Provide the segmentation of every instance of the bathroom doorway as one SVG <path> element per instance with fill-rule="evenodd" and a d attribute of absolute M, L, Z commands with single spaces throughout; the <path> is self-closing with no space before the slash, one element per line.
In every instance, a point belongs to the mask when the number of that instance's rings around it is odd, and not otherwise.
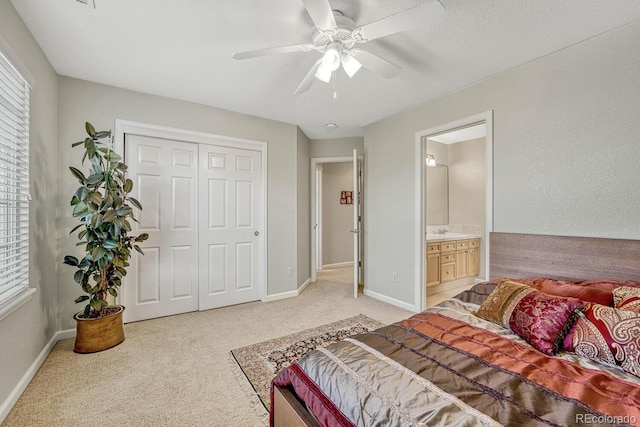
<path fill-rule="evenodd" d="M 416 239 L 416 264 L 419 271 L 416 275 L 419 279 L 415 289 L 417 306 L 422 310 L 428 306 L 434 305 L 466 289 L 476 281 L 487 280 L 489 260 L 489 233 L 493 228 L 492 196 L 493 188 L 492 149 L 493 145 L 492 124 L 492 111 L 416 133 L 416 174 L 418 178 L 416 196 L 418 200 L 416 212 L 416 229 L 420 231 Z"/>

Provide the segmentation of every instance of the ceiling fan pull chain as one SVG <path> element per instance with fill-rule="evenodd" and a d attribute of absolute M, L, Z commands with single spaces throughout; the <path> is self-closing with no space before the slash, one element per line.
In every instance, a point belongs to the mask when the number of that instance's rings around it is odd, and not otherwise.
<path fill-rule="evenodd" d="M 333 99 L 336 100 L 337 98 L 337 86 L 336 82 L 337 76 L 337 72 L 334 72 L 332 75 L 332 83 L 334 92 L 333 95 Z"/>

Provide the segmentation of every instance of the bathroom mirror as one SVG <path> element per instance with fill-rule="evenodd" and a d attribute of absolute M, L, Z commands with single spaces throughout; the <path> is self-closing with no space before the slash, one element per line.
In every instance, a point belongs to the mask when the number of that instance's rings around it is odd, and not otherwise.
<path fill-rule="evenodd" d="M 436 167 L 426 167 L 426 225 L 445 225 L 449 223 L 449 211 L 448 207 L 449 203 L 448 196 L 448 166 L 444 165 L 437 165 Z"/>

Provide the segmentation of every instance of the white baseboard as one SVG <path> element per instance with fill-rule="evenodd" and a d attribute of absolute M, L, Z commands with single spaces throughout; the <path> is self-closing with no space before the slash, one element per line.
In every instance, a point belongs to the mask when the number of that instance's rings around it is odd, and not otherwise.
<path fill-rule="evenodd" d="M 312 283 L 309 277 L 297 290 L 280 293 L 277 294 L 267 295 L 264 302 L 268 302 L 275 301 L 288 298 L 296 297 L 301 294 L 308 285 Z"/>
<path fill-rule="evenodd" d="M 4 421 L 15 404 L 23 393 L 50 353 L 57 342 L 63 339 L 75 337 L 76 331 L 75 329 L 69 329 L 67 330 L 59 331 L 54 334 L 34 361 L 5 401 L 0 406 L 0 425 Z"/>
<path fill-rule="evenodd" d="M 322 266 L 322 269 L 328 269 L 344 267 L 353 266 L 353 261 L 348 261 L 350 262 L 345 262 L 329 264 L 326 264 Z"/>
<path fill-rule="evenodd" d="M 384 302 L 404 309 L 413 312 L 417 312 L 416 308 L 414 304 L 410 304 L 378 293 L 365 288 L 363 292 L 365 295 Z"/>
<path fill-rule="evenodd" d="M 295 291 L 290 291 L 276 294 L 268 295 L 266 297 L 264 302 L 270 302 L 288 298 L 296 297 L 299 293 L 298 290 L 293 290 Z"/>
<path fill-rule="evenodd" d="M 308 278 L 298 289 L 297 294 L 298 292 L 298 295 L 302 293 L 307 286 L 311 283 L 311 278 Z"/>

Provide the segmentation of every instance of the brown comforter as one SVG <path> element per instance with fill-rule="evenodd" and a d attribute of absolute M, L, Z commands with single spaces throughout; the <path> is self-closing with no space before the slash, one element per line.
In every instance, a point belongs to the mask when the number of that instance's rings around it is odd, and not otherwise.
<path fill-rule="evenodd" d="M 273 384 L 291 387 L 322 425 L 331 426 L 415 426 L 539 425 L 562 426 L 585 424 L 592 425 L 640 425 L 640 377 L 569 354 L 546 356 L 507 330 L 476 317 L 472 313 L 496 285 L 480 284 L 456 297 L 405 320 L 310 353 L 283 371 L 273 380 Z"/>

